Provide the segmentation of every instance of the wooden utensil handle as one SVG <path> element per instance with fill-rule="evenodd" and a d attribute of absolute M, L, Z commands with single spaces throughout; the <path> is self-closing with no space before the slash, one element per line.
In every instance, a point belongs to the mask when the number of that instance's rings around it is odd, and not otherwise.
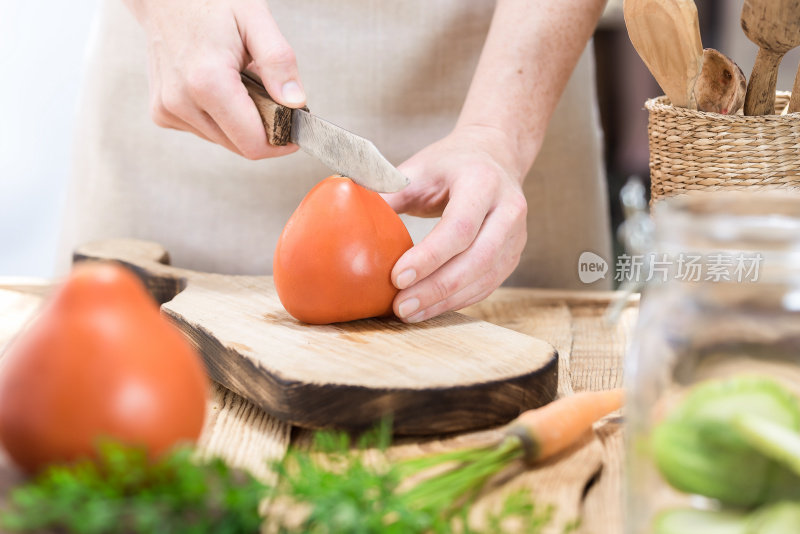
<path fill-rule="evenodd" d="M 241 75 L 241 79 L 257 108 L 266 132 L 268 141 L 272 146 L 284 146 L 290 142 L 292 115 L 292 109 L 276 103 L 269 95 L 265 89 L 259 77 L 252 72 L 244 71 Z"/>
<path fill-rule="evenodd" d="M 788 107 L 788 113 L 800 112 L 800 68 L 799 66 L 796 76 L 793 87 L 790 101 Z"/>
<path fill-rule="evenodd" d="M 756 59 L 747 89 L 744 109 L 745 115 L 752 116 L 774 114 L 774 106 L 778 72 L 779 66 L 784 54 L 760 48 Z"/>

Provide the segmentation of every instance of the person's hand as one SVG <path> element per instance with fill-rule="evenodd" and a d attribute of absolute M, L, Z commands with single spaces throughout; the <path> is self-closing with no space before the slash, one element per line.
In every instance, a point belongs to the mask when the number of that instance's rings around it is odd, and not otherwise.
<path fill-rule="evenodd" d="M 518 170 L 510 145 L 502 132 L 490 128 L 471 126 L 457 128 L 450 135 L 419 152 L 398 168 L 411 179 L 411 184 L 400 192 L 383 196 L 397 212 L 427 217 L 442 216 L 441 220 L 425 239 L 404 254 L 396 263 L 391 273 L 392 281 L 400 290 L 394 301 L 393 308 L 396 315 L 405 322 L 419 322 L 451 310 L 459 309 L 484 299 L 508 277 L 517 265 L 526 241 L 526 224 L 527 204 L 521 188 L 523 170 Z"/>
<path fill-rule="evenodd" d="M 294 52 L 282 35 L 263 0 L 125 0 L 148 34 L 148 52 L 151 116 L 158 126 L 188 131 L 221 145 L 250 159 L 259 159 L 283 155 L 296 151 L 298 146 L 274 147 L 268 144 L 264 127 L 256 108 L 240 79 L 240 72 L 246 67 L 256 72 L 262 79 L 268 92 L 276 102 L 293 108 L 305 106 L 305 95 L 299 78 Z"/>

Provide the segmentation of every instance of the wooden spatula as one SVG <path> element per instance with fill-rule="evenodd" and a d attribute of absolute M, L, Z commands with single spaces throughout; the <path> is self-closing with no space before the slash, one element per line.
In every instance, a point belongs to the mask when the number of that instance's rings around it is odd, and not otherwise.
<path fill-rule="evenodd" d="M 742 29 L 748 38 L 760 47 L 748 85 L 744 110 L 746 115 L 767 115 L 774 114 L 774 106 L 778 69 L 781 61 L 786 52 L 800 45 L 800 3 L 796 0 L 745 0 L 741 16 Z"/>
<path fill-rule="evenodd" d="M 696 109 L 693 88 L 702 68 L 703 50 L 700 36 L 697 10 L 693 0 L 625 0 L 623 5 L 625 22 L 631 42 L 664 92 L 675 106 Z"/>

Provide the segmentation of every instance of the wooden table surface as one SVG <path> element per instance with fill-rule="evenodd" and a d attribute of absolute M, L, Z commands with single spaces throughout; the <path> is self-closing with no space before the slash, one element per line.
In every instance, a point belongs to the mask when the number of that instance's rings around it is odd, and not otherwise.
<path fill-rule="evenodd" d="M 608 325 L 602 317 L 609 302 L 619 296 L 615 293 L 571 292 L 529 289 L 501 288 L 484 301 L 462 311 L 467 314 L 547 341 L 556 347 L 560 355 L 559 390 L 561 396 L 576 391 L 608 389 L 622 385 L 622 358 L 638 313 L 638 298 L 629 298 L 616 324 Z M 476 509 L 492 509 L 507 493 L 523 488 L 530 489 L 537 505 L 554 505 L 554 517 L 546 532 L 561 533 L 566 525 L 580 521 L 579 533 L 613 534 L 622 532 L 621 500 L 623 445 L 620 418 L 612 416 L 597 424 L 593 435 L 563 454 L 535 469 L 523 470 L 499 487 L 486 493 L 477 504 Z M 239 396 L 215 384 L 210 400 L 207 422 L 200 441 L 200 448 L 206 456 L 220 455 L 233 465 L 246 468 L 261 477 L 268 477 L 267 460 L 281 457 L 291 444 L 307 442 L 311 432 L 297 429 L 272 417 Z M 50 287 L 45 282 L 0 278 L 0 350 L 35 312 Z M 489 430 L 445 438 L 399 439 L 389 452 L 404 456 L 484 442 L 494 431 Z M 0 452 L 0 497 L 21 478 Z"/>

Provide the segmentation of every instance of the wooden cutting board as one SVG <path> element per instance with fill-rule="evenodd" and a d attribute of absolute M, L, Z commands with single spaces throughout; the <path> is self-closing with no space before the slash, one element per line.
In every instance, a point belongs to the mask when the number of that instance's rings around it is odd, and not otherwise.
<path fill-rule="evenodd" d="M 73 261 L 116 260 L 135 270 L 162 307 L 162 312 L 175 322 L 201 353 L 213 379 L 279 418 L 303 427 L 365 429 L 391 413 L 397 434 L 434 434 L 467 430 L 505 423 L 524 410 L 546 404 L 556 396 L 559 358 L 554 348 L 544 341 L 453 312 L 412 326 L 393 319 L 374 319 L 320 326 L 304 324 L 289 316 L 282 307 L 270 276 L 234 276 L 197 272 L 170 266 L 168 253 L 157 243 L 117 238 L 88 244 L 76 250 Z"/>

